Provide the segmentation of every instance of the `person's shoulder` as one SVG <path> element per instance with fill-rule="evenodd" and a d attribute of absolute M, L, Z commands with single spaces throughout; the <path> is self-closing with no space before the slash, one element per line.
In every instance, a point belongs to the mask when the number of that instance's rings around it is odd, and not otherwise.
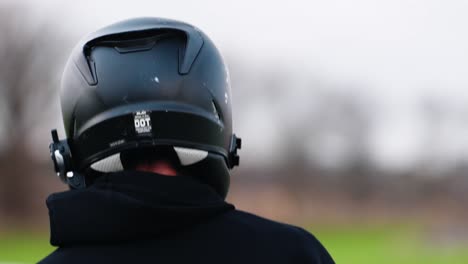
<path fill-rule="evenodd" d="M 297 236 L 302 236 L 304 231 L 302 228 L 292 225 L 268 219 L 251 213 L 239 210 L 235 210 L 230 212 L 227 216 L 229 219 L 246 228 L 253 228 L 260 232 L 264 232 Z"/>
<path fill-rule="evenodd" d="M 232 210 L 227 216 L 230 222 L 231 221 L 238 226 L 241 226 L 247 229 L 253 229 L 259 232 L 266 232 L 270 234 L 283 235 L 298 239 L 305 238 L 315 238 L 312 234 L 300 227 L 285 223 L 283 223 L 265 218 L 251 213 L 239 210 Z"/>
<path fill-rule="evenodd" d="M 68 259 L 69 260 L 68 258 L 64 258 L 65 256 L 63 250 L 64 249 L 58 248 L 52 252 L 48 255 L 38 262 L 38 264 L 48 264 L 63 263 L 67 263 Z"/>
<path fill-rule="evenodd" d="M 295 258 L 313 263 L 330 264 L 335 262 L 333 260 L 325 248 L 317 238 L 311 233 L 300 227 L 275 221 L 250 213 L 238 210 L 236 210 L 229 213 L 228 217 L 232 222 L 232 226 L 237 226 L 237 229 L 243 229 L 256 236 L 256 239 L 260 238 L 271 243 L 279 243 L 284 250 L 288 248 L 295 253 Z"/>

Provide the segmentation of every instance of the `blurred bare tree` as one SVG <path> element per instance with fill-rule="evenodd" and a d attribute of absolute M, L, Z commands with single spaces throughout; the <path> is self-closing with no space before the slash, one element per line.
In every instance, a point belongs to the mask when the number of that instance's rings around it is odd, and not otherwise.
<path fill-rule="evenodd" d="M 57 91 L 59 76 L 60 60 L 63 56 L 57 48 L 58 43 L 63 43 L 63 36 L 53 25 L 25 19 L 27 11 L 19 6 L 9 6 L 0 8 L 0 110 L 0 138 L 2 143 L 0 147 L 0 215 L 5 216 L 22 217 L 31 210 L 31 197 L 33 190 L 36 170 L 42 166 L 33 155 L 30 148 L 31 135 L 44 120 L 50 119 L 52 109 L 50 105 Z"/>

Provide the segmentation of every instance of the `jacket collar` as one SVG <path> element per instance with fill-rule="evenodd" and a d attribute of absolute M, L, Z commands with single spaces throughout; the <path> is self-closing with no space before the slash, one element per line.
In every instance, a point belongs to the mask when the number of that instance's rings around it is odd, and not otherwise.
<path fill-rule="evenodd" d="M 123 171 L 125 172 L 111 173 L 102 176 L 91 186 L 85 189 L 68 191 L 50 195 L 47 200 L 49 210 L 51 234 L 51 244 L 58 246 L 93 243 L 148 239 L 154 238 L 170 231 L 175 232 L 195 225 L 200 222 L 234 209 L 233 205 L 227 203 L 208 186 L 191 177 L 183 176 L 176 176 L 170 177 L 152 173 Z"/>

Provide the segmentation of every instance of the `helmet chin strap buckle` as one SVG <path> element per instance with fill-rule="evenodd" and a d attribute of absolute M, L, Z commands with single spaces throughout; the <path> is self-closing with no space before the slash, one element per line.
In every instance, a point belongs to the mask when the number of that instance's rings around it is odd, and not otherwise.
<path fill-rule="evenodd" d="M 242 142 L 241 138 L 238 138 L 234 133 L 231 138 L 231 141 L 229 153 L 229 168 L 232 168 L 236 166 L 239 166 L 240 160 L 240 158 L 237 152 L 238 149 L 241 149 L 242 143 Z"/>
<path fill-rule="evenodd" d="M 73 168 L 73 162 L 70 149 L 67 140 L 59 140 L 58 134 L 56 129 L 51 131 L 52 137 L 52 142 L 49 147 L 51 158 L 54 164 L 54 168 L 57 175 L 61 180 L 63 182 L 69 185 L 73 189 L 81 189 L 86 187 L 85 182 L 85 178 L 81 175 L 75 172 Z"/>

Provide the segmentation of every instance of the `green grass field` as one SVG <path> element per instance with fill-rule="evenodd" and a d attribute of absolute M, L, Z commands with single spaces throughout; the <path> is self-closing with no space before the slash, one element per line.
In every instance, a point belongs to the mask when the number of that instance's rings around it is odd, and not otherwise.
<path fill-rule="evenodd" d="M 48 242 L 48 233 L 39 234 L 35 233 L 34 234 L 23 232 L 19 232 L 15 233 L 11 232 L 9 233 L 0 233 L 0 264 L 6 264 L 35 263 L 54 250 L 54 249 Z"/>
<path fill-rule="evenodd" d="M 426 234 L 417 228 L 413 228 L 402 226 L 380 226 L 378 227 L 347 227 L 312 229 L 312 231 L 326 247 L 337 263 L 356 264 L 378 263 L 381 264 L 394 263 L 403 264 L 440 264 L 444 263 L 457 264 L 468 264 L 468 244 L 453 243 L 443 245 L 430 240 Z"/>
<path fill-rule="evenodd" d="M 312 231 L 328 249 L 337 263 L 352 264 L 378 263 L 383 264 L 389 263 L 408 264 L 416 264 L 420 263 L 429 264 L 441 263 L 460 264 L 468 264 L 468 245 L 455 244 L 448 246 L 439 245 L 428 240 L 424 233 L 414 228 L 396 226 L 364 227 L 359 227 L 321 228 L 311 228 Z M 54 249 L 48 245 L 48 234 L 29 234 L 23 233 L 0 234 L 0 264 L 7 263 L 35 263 Z"/>

